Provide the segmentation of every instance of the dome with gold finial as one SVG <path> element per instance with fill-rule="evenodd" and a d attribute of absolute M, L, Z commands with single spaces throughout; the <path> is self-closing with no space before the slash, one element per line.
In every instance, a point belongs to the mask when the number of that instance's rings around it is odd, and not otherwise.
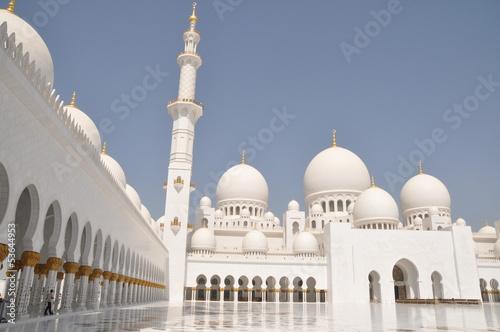
<path fill-rule="evenodd" d="M 451 206 L 451 202 L 450 195 L 445 185 L 440 180 L 433 176 L 424 173 L 422 169 L 421 162 L 419 168 L 419 173 L 406 182 L 401 191 L 400 196 L 400 204 L 403 214 L 408 210 L 421 208 L 427 210 L 432 207 L 449 210 Z"/>
<path fill-rule="evenodd" d="M 96 126 L 89 116 L 84 113 L 81 109 L 76 106 L 76 92 L 74 92 L 71 100 L 70 104 L 65 106 L 65 110 L 70 117 L 74 120 L 76 125 L 80 127 L 84 133 L 89 139 L 96 149 L 100 149 L 101 145 L 101 139 L 98 128 Z"/>
<path fill-rule="evenodd" d="M 42 38 L 32 26 L 15 13 L 15 0 L 11 0 L 8 5 L 7 9 L 0 10 L 0 26 L 6 21 L 6 29 L 9 36 L 14 32 L 16 45 L 22 43 L 23 54 L 29 53 L 30 63 L 35 61 L 36 67 L 40 70 L 42 78 L 45 77 L 47 83 L 54 82 L 54 67 L 51 55 L 47 46 Z"/>
<path fill-rule="evenodd" d="M 489 225 L 487 219 L 485 222 L 485 226 L 484 226 L 476 233 L 478 234 L 485 235 L 496 236 L 496 232 L 495 228 Z"/>
<path fill-rule="evenodd" d="M 396 229 L 399 222 L 399 212 L 397 204 L 393 197 L 386 191 L 376 186 L 372 177 L 372 186 L 361 193 L 356 202 L 353 211 L 354 226 L 358 228 L 365 226 L 381 223 L 385 225 L 390 225 L 389 229 Z"/>
<path fill-rule="evenodd" d="M 267 210 L 268 195 L 269 195 L 267 182 L 261 173 L 253 167 L 245 163 L 245 156 L 243 151 L 242 156 L 242 163 L 231 168 L 223 174 L 218 183 L 216 193 L 217 205 L 219 208 L 221 204 L 233 201 L 244 201 L 250 203 L 257 203 Z"/>
<path fill-rule="evenodd" d="M 101 159 L 106 166 L 107 166 L 110 171 L 116 178 L 119 184 L 124 188 L 126 188 L 126 178 L 125 173 L 122 168 L 116 160 L 111 157 L 107 154 L 107 145 L 105 141 L 103 147 L 101 154 Z"/>
<path fill-rule="evenodd" d="M 336 133 L 334 130 L 333 135 L 333 142 L 332 147 L 325 149 L 314 157 L 307 167 L 304 177 L 304 185 L 305 199 L 307 204 L 311 204 L 317 196 L 335 192 L 349 192 L 360 193 L 370 186 L 370 178 L 368 170 L 363 161 L 354 153 L 337 145 L 336 138 Z"/>

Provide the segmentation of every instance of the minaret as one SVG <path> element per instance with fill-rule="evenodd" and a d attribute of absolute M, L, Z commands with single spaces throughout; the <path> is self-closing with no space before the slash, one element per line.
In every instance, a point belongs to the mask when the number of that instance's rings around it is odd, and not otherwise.
<path fill-rule="evenodd" d="M 197 70 L 202 64 L 201 58 L 196 52 L 201 35 L 195 29 L 197 21 L 196 12 L 196 3 L 193 3 L 193 12 L 189 18 L 190 28 L 184 32 L 183 37 L 185 45 L 184 51 L 178 55 L 177 62 L 180 67 L 180 77 L 178 98 L 168 102 L 168 113 L 172 116 L 173 122 L 171 149 L 167 182 L 163 185 L 167 192 L 166 199 L 165 214 L 164 241 L 169 251 L 167 292 L 170 303 L 179 303 L 183 301 L 184 283 L 186 268 L 186 250 L 189 210 L 190 192 L 194 190 L 194 184 L 191 184 L 194 132 L 196 122 L 203 115 L 203 105 L 195 100 L 196 76 Z"/>

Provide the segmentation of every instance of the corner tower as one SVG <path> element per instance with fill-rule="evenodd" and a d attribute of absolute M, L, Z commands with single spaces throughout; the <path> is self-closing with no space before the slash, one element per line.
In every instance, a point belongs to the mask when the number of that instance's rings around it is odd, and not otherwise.
<path fill-rule="evenodd" d="M 202 63 L 201 57 L 196 53 L 198 44 L 200 40 L 200 34 L 195 30 L 197 21 L 196 10 L 196 3 L 193 3 L 193 12 L 189 18 L 190 28 L 184 32 L 183 37 L 185 46 L 184 51 L 178 55 L 177 62 L 180 68 L 180 77 L 178 97 L 168 103 L 167 109 L 173 120 L 171 150 L 167 181 L 164 186 L 167 192 L 166 197 L 165 216 L 164 241 L 169 251 L 168 271 L 169 271 L 167 290 L 170 303 L 178 303 L 183 301 L 183 293 L 186 268 L 186 248 L 188 224 L 190 192 L 195 188 L 191 182 L 193 153 L 194 131 L 196 122 L 203 115 L 203 105 L 195 100 L 196 80 L 197 71 Z"/>

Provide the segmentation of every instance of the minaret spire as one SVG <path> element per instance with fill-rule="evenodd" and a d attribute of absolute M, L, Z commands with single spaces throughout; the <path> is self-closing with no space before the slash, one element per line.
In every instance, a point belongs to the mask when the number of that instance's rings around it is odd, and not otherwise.
<path fill-rule="evenodd" d="M 176 99 L 172 100 L 168 103 L 167 109 L 173 120 L 170 158 L 168 170 L 167 181 L 164 187 L 166 191 L 165 217 L 167 221 L 178 221 L 178 225 L 174 227 L 164 227 L 163 240 L 169 252 L 169 271 L 176 271 L 169 274 L 168 283 L 168 298 L 170 302 L 180 304 L 183 300 L 184 284 L 186 272 L 186 254 L 188 250 L 187 241 L 190 206 L 190 194 L 194 188 L 190 186 L 192 174 L 193 160 L 193 151 L 196 123 L 203 114 L 203 105 L 195 100 L 197 70 L 202 64 L 201 58 L 197 51 L 197 47 L 200 40 L 200 34 L 195 29 L 197 20 L 196 11 L 196 3 L 193 3 L 192 14 L 189 18 L 190 28 L 183 33 L 184 51 L 178 55 L 177 62 L 180 68 L 180 75 L 178 95 Z M 176 179 L 182 179 L 182 183 L 176 182 Z M 189 184 L 184 186 L 183 183 Z"/>
<path fill-rule="evenodd" d="M 12 12 L 10 13 L 15 13 L 15 6 L 16 0 L 10 0 L 9 4 L 8 5 L 7 11 Z"/>
<path fill-rule="evenodd" d="M 193 2 L 192 9 L 192 15 L 189 17 L 190 25 L 191 30 L 195 30 L 196 24 L 198 19 L 196 15 L 196 9 L 197 3 L 195 2 Z"/>

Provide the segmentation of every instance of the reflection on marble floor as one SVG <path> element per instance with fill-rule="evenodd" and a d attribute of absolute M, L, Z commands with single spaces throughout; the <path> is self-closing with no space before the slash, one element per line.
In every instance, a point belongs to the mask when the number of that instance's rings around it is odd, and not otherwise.
<path fill-rule="evenodd" d="M 252 303 L 185 302 L 184 306 L 169 307 L 167 301 L 158 303 L 118 308 L 111 308 L 99 312 L 74 314 L 41 318 L 35 321 L 25 322 L 16 325 L 0 324 L 0 331 L 51 332 L 74 332 L 87 331 L 91 332 L 124 331 L 202 331 L 206 330 L 247 331 L 403 331 L 500 331 L 500 304 L 486 304 L 482 306 L 438 305 L 419 305 L 401 304 L 397 305 L 377 304 L 333 305 L 318 304 Z"/>

